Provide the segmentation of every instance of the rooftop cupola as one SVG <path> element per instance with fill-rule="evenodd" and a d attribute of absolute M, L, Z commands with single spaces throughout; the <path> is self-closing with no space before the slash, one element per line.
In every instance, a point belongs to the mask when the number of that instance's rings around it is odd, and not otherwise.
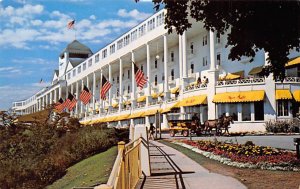
<path fill-rule="evenodd" d="M 66 48 L 61 52 L 60 57 L 62 59 L 64 58 L 65 52 L 67 52 L 69 56 L 69 58 L 84 58 L 84 59 L 89 57 L 93 54 L 90 48 L 84 45 L 78 41 L 76 40 L 75 40 L 68 44 Z"/>

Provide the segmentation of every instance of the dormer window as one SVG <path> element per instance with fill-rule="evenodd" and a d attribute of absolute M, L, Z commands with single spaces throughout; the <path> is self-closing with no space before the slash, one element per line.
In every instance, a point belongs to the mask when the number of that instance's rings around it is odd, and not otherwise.
<path fill-rule="evenodd" d="M 191 42 L 190 47 L 191 54 L 194 54 L 194 46 L 193 42 Z"/>
<path fill-rule="evenodd" d="M 156 69 L 157 67 L 157 59 L 155 59 L 155 65 L 154 63 Z"/>
<path fill-rule="evenodd" d="M 171 61 L 174 62 L 174 52 L 172 50 L 171 55 Z"/>

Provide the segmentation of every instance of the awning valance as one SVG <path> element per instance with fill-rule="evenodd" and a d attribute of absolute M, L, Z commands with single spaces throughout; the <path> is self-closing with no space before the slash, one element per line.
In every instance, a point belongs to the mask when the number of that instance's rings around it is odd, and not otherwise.
<path fill-rule="evenodd" d="M 300 102 L 300 90 L 296 90 L 293 92 L 293 96 L 295 100 L 295 101 Z"/>
<path fill-rule="evenodd" d="M 135 112 L 131 113 L 131 114 L 128 118 L 132 119 L 135 118 L 143 117 L 145 112 L 143 111 L 139 111 L 141 112 Z"/>
<path fill-rule="evenodd" d="M 137 98 L 137 102 L 142 102 L 146 101 L 146 96 L 141 96 Z"/>
<path fill-rule="evenodd" d="M 113 108 L 117 108 L 118 107 L 118 103 L 113 103 L 112 106 Z"/>
<path fill-rule="evenodd" d="M 122 115 L 116 116 L 118 117 L 114 120 L 116 121 L 120 121 L 128 119 L 128 117 L 131 115 L 129 114 L 126 114 Z"/>
<path fill-rule="evenodd" d="M 159 95 L 157 93 L 153 93 L 152 92 L 151 97 L 154 99 L 158 98 Z"/>
<path fill-rule="evenodd" d="M 173 88 L 169 91 L 173 94 L 177 93 L 179 91 L 179 87 L 175 87 Z"/>
<path fill-rule="evenodd" d="M 285 66 L 288 67 L 300 64 L 300 56 L 293 58 L 288 61 L 288 64 L 287 62 Z"/>
<path fill-rule="evenodd" d="M 244 71 L 237 71 L 239 72 L 229 73 L 224 77 L 224 80 L 229 80 L 238 79 L 244 76 Z"/>
<path fill-rule="evenodd" d="M 260 67 L 255 67 L 249 71 L 248 75 L 255 75 L 261 73 L 261 72 L 263 68 L 263 66 L 258 66 Z"/>
<path fill-rule="evenodd" d="M 207 104 L 207 96 L 205 95 L 199 95 L 201 96 L 196 96 L 188 97 L 182 100 L 177 104 L 176 103 L 176 107 L 182 107 L 193 106 L 203 104 Z"/>
<path fill-rule="evenodd" d="M 171 111 L 172 107 L 173 108 L 179 107 L 176 105 L 180 102 L 177 102 L 173 104 L 168 106 L 168 107 L 162 110 L 161 113 L 165 113 Z"/>
<path fill-rule="evenodd" d="M 276 100 L 290 100 L 292 99 L 292 95 L 290 91 L 291 90 L 283 89 L 279 89 L 281 90 L 276 90 Z"/>
<path fill-rule="evenodd" d="M 263 101 L 265 92 L 262 90 L 257 90 L 255 91 L 246 91 L 232 92 L 220 93 L 215 95 L 213 101 L 215 103 L 231 103 L 246 102 L 250 102 Z"/>
<path fill-rule="evenodd" d="M 129 101 L 124 101 L 123 104 L 126 105 L 130 105 L 131 103 L 131 101 L 127 100 Z"/>
<path fill-rule="evenodd" d="M 154 108 L 156 109 L 152 109 L 145 111 L 144 116 L 149 116 L 154 115 L 158 112 L 161 112 L 161 109 L 159 108 Z"/>

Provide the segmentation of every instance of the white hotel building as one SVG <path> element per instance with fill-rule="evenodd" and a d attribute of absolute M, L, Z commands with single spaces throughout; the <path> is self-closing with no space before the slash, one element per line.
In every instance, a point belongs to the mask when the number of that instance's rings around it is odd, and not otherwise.
<path fill-rule="evenodd" d="M 58 62 L 59 68 L 54 73 L 52 85 L 43 89 L 26 100 L 13 103 L 13 110 L 20 114 L 28 114 L 43 110 L 48 105 L 57 102 L 61 97 L 65 100 L 70 92 L 78 97 L 85 84 L 94 96 L 88 105 L 83 105 L 79 100 L 71 115 L 78 117 L 85 123 L 106 122 L 113 125 L 133 124 L 154 122 L 154 114 L 158 111 L 162 112 L 162 127 L 167 128 L 166 112 L 195 112 L 199 114 L 202 123 L 208 119 L 215 119 L 224 113 L 228 115 L 236 115 L 236 121 L 231 125 L 230 132 L 247 131 L 265 131 L 264 123 L 269 120 L 291 119 L 299 112 L 300 98 L 300 52 L 291 51 L 289 56 L 291 60 L 287 66 L 287 78 L 282 82 L 274 82 L 272 74 L 266 78 L 258 76 L 266 62 L 267 54 L 263 51 L 257 52 L 254 61 L 250 63 L 250 57 L 245 57 L 239 61 L 228 60 L 229 48 L 225 48 L 227 35 L 218 36 L 215 32 L 205 30 L 201 22 L 193 22 L 192 28 L 188 29 L 183 35 L 179 35 L 174 32 L 170 35 L 164 27 L 164 16 L 165 10 L 161 10 L 95 53 L 87 47 L 75 40 L 67 46 L 59 56 Z M 144 72 L 149 81 L 142 90 L 136 87 L 132 60 Z M 99 96 L 102 74 L 113 84 L 107 95 L 107 100 L 101 100 Z M 200 76 L 202 82 L 196 82 Z M 204 82 L 204 78 L 208 78 L 208 82 Z"/>

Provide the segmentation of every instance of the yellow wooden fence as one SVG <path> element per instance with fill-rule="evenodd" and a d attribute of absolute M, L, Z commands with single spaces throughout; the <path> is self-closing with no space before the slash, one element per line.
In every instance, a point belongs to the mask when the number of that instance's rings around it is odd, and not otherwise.
<path fill-rule="evenodd" d="M 119 142 L 118 145 L 118 154 L 116 159 L 107 184 L 103 184 L 99 186 L 95 187 L 95 189 L 134 189 L 137 184 L 142 174 L 141 167 L 141 152 L 142 138 L 138 138 L 138 139 L 129 143 L 125 145 L 125 143 L 123 142 Z"/>

